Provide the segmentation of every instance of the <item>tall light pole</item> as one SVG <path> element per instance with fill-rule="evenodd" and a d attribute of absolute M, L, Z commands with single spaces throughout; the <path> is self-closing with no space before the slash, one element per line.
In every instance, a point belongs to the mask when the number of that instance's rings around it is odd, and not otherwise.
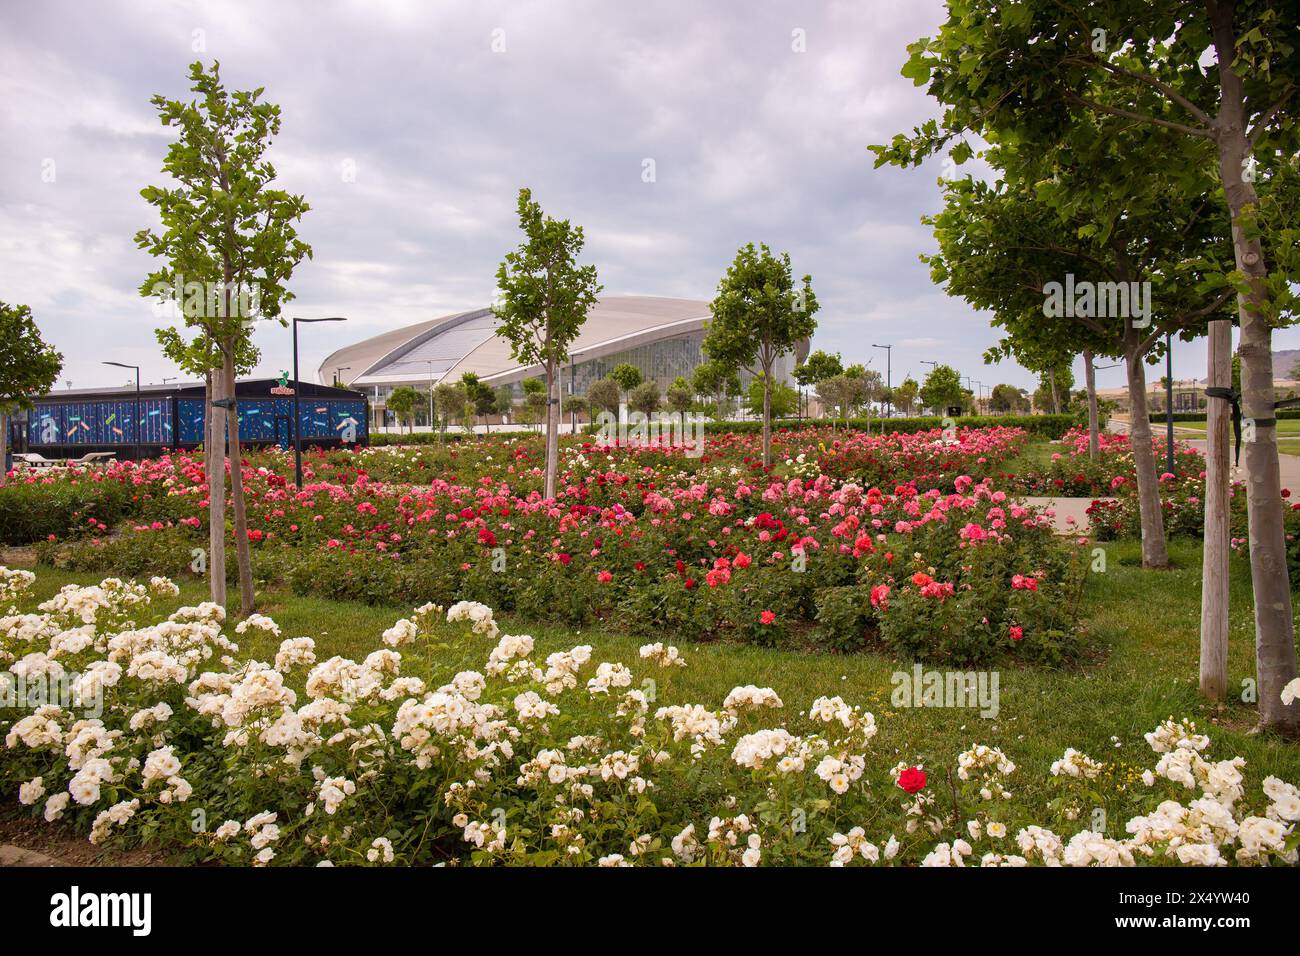
<path fill-rule="evenodd" d="M 135 460 L 138 464 L 140 457 L 140 367 L 113 361 L 104 361 L 103 364 L 134 370 L 136 376 L 133 420 L 134 426 L 134 450 Z"/>
<path fill-rule="evenodd" d="M 892 418 L 892 344 L 878 345 L 880 344 L 872 344 L 872 348 L 883 349 L 887 351 L 887 398 L 888 412 L 886 417 Z"/>
<path fill-rule="evenodd" d="M 302 490 L 303 480 L 301 456 L 300 388 L 298 357 L 298 324 L 331 321 L 347 321 L 345 317 L 303 318 L 293 317 L 292 322 L 292 336 L 294 391 L 293 399 L 295 459 L 295 478 L 297 489 Z"/>
<path fill-rule="evenodd" d="M 340 367 L 336 367 L 335 372 L 334 381 L 336 386 L 342 382 L 341 371 L 350 370 L 351 366 L 342 366 Z"/>

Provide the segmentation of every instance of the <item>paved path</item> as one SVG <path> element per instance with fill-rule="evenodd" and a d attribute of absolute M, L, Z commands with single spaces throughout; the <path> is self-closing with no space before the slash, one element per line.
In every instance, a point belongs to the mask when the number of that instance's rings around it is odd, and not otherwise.
<path fill-rule="evenodd" d="M 6 844 L 0 846 L 0 867 L 56 867 L 65 865 L 60 861 L 41 853 Z"/>
<path fill-rule="evenodd" d="M 1061 534 L 1075 534 L 1086 532 L 1091 522 L 1085 511 L 1094 500 L 1106 500 L 1087 497 L 1056 497 L 1029 496 L 1019 499 L 1028 505 L 1038 508 L 1050 509 L 1054 512 L 1052 519 L 1055 530 Z"/>
<path fill-rule="evenodd" d="M 1300 456 L 1278 453 L 1282 487 L 1300 493 Z M 1176 433 L 1175 438 L 1205 454 L 1207 443 L 1205 439 L 1189 439 Z M 1245 457 L 1243 448 L 1242 464 L 1232 469 L 1231 480 L 1246 482 L 1248 477 L 1245 467 Z M 1126 433 L 1128 429 L 1128 422 L 1111 418 L 1108 423 L 1108 430 L 1120 433 Z M 1158 423 L 1152 423 L 1153 433 L 1160 437 L 1165 434 L 1163 426 Z M 1235 445 L 1230 432 L 1230 456 L 1235 455 Z"/>

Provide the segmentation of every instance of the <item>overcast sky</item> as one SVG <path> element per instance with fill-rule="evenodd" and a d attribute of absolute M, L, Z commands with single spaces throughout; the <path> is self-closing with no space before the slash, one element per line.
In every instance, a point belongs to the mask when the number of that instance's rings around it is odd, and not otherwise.
<path fill-rule="evenodd" d="M 266 98 L 283 108 L 283 129 L 271 153 L 282 188 L 304 195 L 312 208 L 299 228 L 316 253 L 293 277 L 290 315 L 348 315 L 349 323 L 314 326 L 302 336 L 303 378 L 338 346 L 392 328 L 489 303 L 501 256 L 519 241 L 514 205 L 519 186 L 529 185 L 547 213 L 581 223 L 606 292 L 709 299 L 738 246 L 753 240 L 790 253 L 797 273 L 810 273 L 822 307 L 814 345 L 886 371 L 871 343 L 893 343 L 893 381 L 927 371 L 921 361 L 943 361 L 985 383 L 1032 384 L 1032 376 L 1012 364 L 984 367 L 980 354 L 997 339 L 986 318 L 933 285 L 917 256 L 934 245 L 919 217 L 938 208 L 938 163 L 917 170 L 873 169 L 868 147 L 935 114 L 933 103 L 898 72 L 908 43 L 934 32 L 943 17 L 940 0 L 809 3 L 754 2 L 540 2 L 84 3 L 46 1 L 0 6 L 0 300 L 30 304 L 43 332 L 65 355 L 64 379 L 81 388 L 123 381 L 104 359 L 141 364 L 146 383 L 178 374 L 155 348 L 155 310 L 136 292 L 153 261 L 131 239 L 156 220 L 138 190 L 167 182 L 159 168 L 171 136 L 148 103 L 153 93 L 188 99 L 187 64 L 219 59 L 228 89 L 266 88 Z M 256 333 L 267 375 L 290 366 L 289 332 L 275 325 Z M 1182 347 L 1174 376 L 1203 375 L 1204 348 Z M 1123 383 L 1117 368 L 1098 375 L 1102 388 Z M 1277 347 L 1300 345 L 1300 333 L 1280 333 Z M 642 181 L 650 159 L 655 181 Z"/>

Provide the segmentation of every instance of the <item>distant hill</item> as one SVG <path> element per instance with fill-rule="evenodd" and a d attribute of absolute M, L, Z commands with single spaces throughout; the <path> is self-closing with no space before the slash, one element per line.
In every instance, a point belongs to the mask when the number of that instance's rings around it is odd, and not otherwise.
<path fill-rule="evenodd" d="M 1275 380 L 1294 380 L 1298 377 L 1292 375 L 1292 369 L 1300 358 L 1300 349 L 1275 350 L 1272 354 L 1273 368 L 1273 376 Z M 1206 379 L 1199 380 L 1204 383 Z"/>
<path fill-rule="evenodd" d="M 1285 379 L 1290 380 L 1295 378 L 1292 373 L 1293 367 L 1300 358 L 1300 349 L 1290 349 L 1286 350 L 1274 351 L 1272 355 L 1273 365 L 1273 374 L 1275 379 Z"/>

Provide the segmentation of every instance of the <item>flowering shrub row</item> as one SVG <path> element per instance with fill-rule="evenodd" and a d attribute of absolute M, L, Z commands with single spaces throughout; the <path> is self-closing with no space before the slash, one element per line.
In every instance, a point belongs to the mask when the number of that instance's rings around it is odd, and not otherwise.
<path fill-rule="evenodd" d="M 562 489 L 555 500 L 542 499 L 532 445 L 509 440 L 434 451 L 388 450 L 341 458 L 328 477 L 312 473 L 301 493 L 266 463 L 248 470 L 249 533 L 259 578 L 283 580 L 297 592 L 402 605 L 437 599 L 472 600 L 532 618 L 578 625 L 614 618 L 624 626 L 697 640 L 727 638 L 766 644 L 785 644 L 816 623 L 826 589 L 850 588 L 862 612 L 855 624 L 823 614 L 815 637 L 844 650 L 876 642 L 909 657 L 968 662 L 1002 657 L 1054 662 L 1073 653 L 1073 608 L 1082 581 L 1076 546 L 1057 539 L 1043 515 L 1018 505 L 986 480 L 951 472 L 964 463 L 976 471 L 1015 452 L 1024 435 L 995 429 L 962 434 L 950 443 L 942 435 L 848 436 L 817 451 L 849 475 L 880 467 L 915 468 L 927 477 L 869 486 L 813 470 L 808 476 L 776 475 L 754 465 L 747 442 L 690 460 L 679 450 L 572 447 L 566 455 Z M 139 515 L 112 538 L 97 532 L 73 548 L 57 541 L 41 550 L 42 559 L 68 567 L 132 574 L 185 572 L 206 545 L 206 490 L 198 461 L 176 457 L 146 464 L 139 472 Z M 422 468 L 433 453 L 457 472 L 413 482 L 374 480 L 372 469 L 400 475 Z M 1034 581 L 1033 590 L 1013 586 L 1016 579 Z"/>
<path fill-rule="evenodd" d="M 70 701 L 0 709 L 0 788 L 38 818 L 64 821 L 100 844 L 151 839 L 193 859 L 248 864 L 793 865 L 1025 866 L 1295 864 L 1300 790 L 1275 776 L 1248 782 L 1244 759 L 1211 757 L 1211 740 L 1188 721 L 1168 720 L 1145 736 L 1154 756 L 1146 769 L 1103 763 L 1071 748 L 1049 767 L 1020 767 L 1014 754 L 976 743 L 939 766 L 923 766 L 876 740 L 884 728 L 872 714 L 836 695 L 818 697 L 806 712 L 790 714 L 774 688 L 740 685 L 719 701 L 687 701 L 674 692 L 673 678 L 689 661 L 661 641 L 641 647 L 638 672 L 580 645 L 538 659 L 531 636 L 501 634 L 492 611 L 482 604 L 425 605 L 387 629 L 365 660 L 319 659 L 311 637 L 281 637 L 277 623 L 259 614 L 230 629 L 219 606 L 182 607 L 164 619 L 151 611 L 152 594 L 176 594 L 173 583 L 156 576 L 147 587 L 112 579 L 88 588 L 70 586 L 29 614 L 14 605 L 0 620 L 0 661 L 30 689 L 42 677 L 73 688 Z M 477 669 L 461 669 L 435 652 L 447 628 L 460 628 L 481 647 Z M 272 660 L 248 660 L 235 643 L 253 630 L 280 642 Z M 0 601 L 12 605 L 31 584 L 30 573 L 0 571 Z M 1026 777 L 1052 780 L 1052 798 L 1029 801 L 1017 796 Z"/>

